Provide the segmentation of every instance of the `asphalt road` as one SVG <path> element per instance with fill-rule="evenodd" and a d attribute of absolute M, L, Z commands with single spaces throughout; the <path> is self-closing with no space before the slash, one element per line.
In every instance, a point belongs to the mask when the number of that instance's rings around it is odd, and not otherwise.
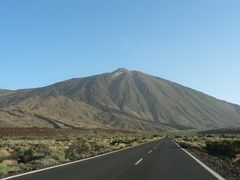
<path fill-rule="evenodd" d="M 65 166 L 36 173 L 14 178 L 14 180 L 215 180 L 217 179 L 187 154 L 176 145 L 168 138 L 165 138 L 161 140 L 149 143 L 136 147 L 122 151 L 93 159 L 88 160 Z"/>

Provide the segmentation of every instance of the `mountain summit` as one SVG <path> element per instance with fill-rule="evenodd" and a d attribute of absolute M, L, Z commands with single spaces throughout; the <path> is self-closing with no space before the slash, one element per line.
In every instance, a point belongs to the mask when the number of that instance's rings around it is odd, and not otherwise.
<path fill-rule="evenodd" d="M 129 70 L 125 68 L 118 68 L 118 69 L 113 72 L 113 73 L 120 72 L 128 72 Z"/>
<path fill-rule="evenodd" d="M 85 127 L 86 128 L 112 128 L 132 130 L 148 131 L 182 129 L 208 129 L 240 126 L 240 106 L 222 101 L 195 90 L 180 85 L 163 79 L 136 71 L 130 71 L 124 68 L 120 68 L 113 72 L 82 78 L 77 78 L 61 82 L 45 87 L 27 90 L 15 91 L 11 91 L 11 93 L 5 93 L 0 96 L 0 127 L 42 127 L 65 128 Z"/>

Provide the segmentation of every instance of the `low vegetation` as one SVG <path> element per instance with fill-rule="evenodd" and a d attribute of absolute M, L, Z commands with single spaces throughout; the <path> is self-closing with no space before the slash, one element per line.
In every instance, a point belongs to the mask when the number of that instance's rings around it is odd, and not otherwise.
<path fill-rule="evenodd" d="M 181 147 L 186 148 L 204 160 L 204 157 L 207 163 L 210 162 L 215 165 L 222 168 L 225 172 L 229 170 L 234 177 L 230 177 L 229 179 L 240 178 L 240 136 L 238 135 L 196 135 L 194 136 L 175 136 L 174 139 Z M 226 177 L 230 176 L 229 175 L 229 171 L 226 176 L 226 173 L 222 173 Z"/>
<path fill-rule="evenodd" d="M 133 135 L 125 136 L 113 136 L 109 137 L 103 136 L 73 136 L 51 137 L 0 137 L 0 177 L 6 176 L 19 173 L 43 168 L 81 159 L 97 155 L 104 153 L 121 149 L 126 147 L 133 146 L 150 141 L 155 140 L 160 138 L 160 136 L 144 135 Z"/>

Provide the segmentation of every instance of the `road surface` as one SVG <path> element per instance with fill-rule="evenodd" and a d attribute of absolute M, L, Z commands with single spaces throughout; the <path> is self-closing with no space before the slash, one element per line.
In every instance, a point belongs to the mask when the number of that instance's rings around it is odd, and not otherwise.
<path fill-rule="evenodd" d="M 19 177 L 13 178 L 15 180 L 214 180 L 218 179 L 210 173 L 168 138 L 167 137 L 163 139 L 136 147 L 128 149 L 115 153 L 88 160 L 65 166 L 43 171 Z"/>

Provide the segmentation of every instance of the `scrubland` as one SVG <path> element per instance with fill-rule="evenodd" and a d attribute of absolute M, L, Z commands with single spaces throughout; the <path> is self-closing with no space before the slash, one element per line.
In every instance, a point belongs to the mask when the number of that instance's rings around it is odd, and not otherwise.
<path fill-rule="evenodd" d="M 124 135 L 116 136 L 118 135 L 98 136 L 90 136 L 85 135 L 77 136 L 69 136 L 51 137 L 47 136 L 37 137 L 0 137 L 0 177 L 11 175 L 43 168 L 65 163 L 82 159 L 113 151 L 122 149 L 126 147 L 135 146 L 146 142 L 155 140 L 161 138 L 161 136 L 155 135 Z"/>
<path fill-rule="evenodd" d="M 213 169 L 218 172 L 227 179 L 240 179 L 240 135 L 192 135 L 185 136 L 177 135 L 172 138 L 183 148 L 188 150 Z"/>

